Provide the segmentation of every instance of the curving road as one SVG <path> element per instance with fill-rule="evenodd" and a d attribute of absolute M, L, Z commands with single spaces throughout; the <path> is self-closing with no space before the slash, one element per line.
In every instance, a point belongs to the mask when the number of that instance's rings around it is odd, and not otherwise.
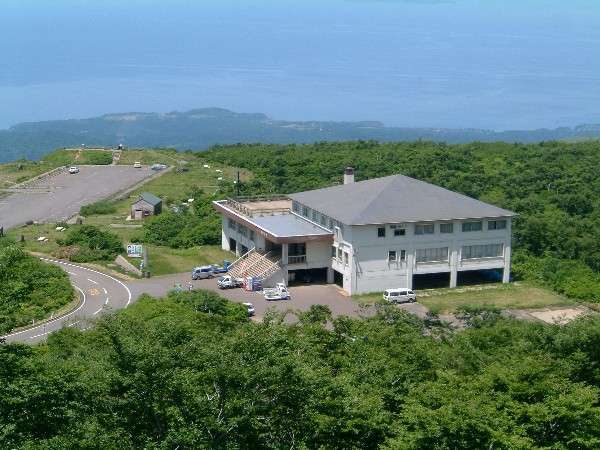
<path fill-rule="evenodd" d="M 132 302 L 132 295 L 130 289 L 121 281 L 111 276 L 92 269 L 67 262 L 48 258 L 41 258 L 43 261 L 61 266 L 68 274 L 74 287 L 80 295 L 80 303 L 76 309 L 66 315 L 53 319 L 34 327 L 4 336 L 7 342 L 19 342 L 34 343 L 45 339 L 48 334 L 66 326 L 76 326 L 80 328 L 86 328 L 88 319 L 94 318 L 108 311 L 127 307 Z"/>

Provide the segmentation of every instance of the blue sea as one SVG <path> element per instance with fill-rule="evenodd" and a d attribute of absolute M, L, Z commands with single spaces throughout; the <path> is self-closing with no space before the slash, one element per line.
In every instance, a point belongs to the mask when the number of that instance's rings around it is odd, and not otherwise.
<path fill-rule="evenodd" d="M 262 112 L 279 119 L 304 120 L 378 120 L 394 126 L 517 129 L 600 123 L 600 2 L 579 0 L 458 0 L 454 1 L 384 0 L 246 0 L 191 1 L 175 0 L 2 0 L 0 7 L 0 129 L 24 121 L 88 117 L 111 112 L 144 111 L 163 112 L 213 106 L 244 112 Z"/>

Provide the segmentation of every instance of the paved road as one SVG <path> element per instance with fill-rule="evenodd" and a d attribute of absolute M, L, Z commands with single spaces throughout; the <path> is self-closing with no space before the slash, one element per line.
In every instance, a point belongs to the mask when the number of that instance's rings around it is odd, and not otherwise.
<path fill-rule="evenodd" d="M 80 166 L 80 173 L 71 175 L 66 171 L 54 176 L 32 182 L 20 193 L 14 193 L 0 199 L 0 226 L 4 226 L 5 230 L 24 223 L 30 220 L 43 222 L 65 220 L 76 214 L 82 206 L 110 196 L 131 186 L 152 175 L 152 171 L 146 167 L 139 169 L 128 166 Z"/>
<path fill-rule="evenodd" d="M 346 295 L 336 285 L 313 285 L 290 287 L 291 300 L 270 302 L 265 300 L 261 292 L 248 292 L 241 289 L 219 290 L 216 285 L 216 279 L 211 279 L 191 281 L 189 273 L 155 277 L 141 280 L 123 282 L 113 277 L 85 267 L 62 261 L 46 259 L 46 261 L 60 266 L 68 272 L 73 284 L 83 299 L 82 305 L 68 315 L 31 329 L 9 335 L 7 341 L 16 341 L 34 343 L 44 339 L 46 335 L 65 326 L 76 326 L 83 328 L 88 327 L 87 320 L 93 319 L 106 312 L 124 308 L 144 294 L 160 297 L 164 296 L 178 284 L 186 289 L 190 280 L 194 289 L 204 289 L 214 291 L 234 302 L 250 302 L 254 305 L 256 313 L 255 320 L 260 321 L 270 308 L 281 312 L 299 310 L 306 311 L 314 304 L 328 305 L 335 317 L 342 315 L 357 317 L 368 317 L 374 313 L 374 307 L 365 307 Z M 426 315 L 427 309 L 418 303 L 397 305 L 398 308 L 403 309 L 422 318 Z M 293 315 L 288 315 L 287 322 L 295 320 Z"/>
<path fill-rule="evenodd" d="M 88 268 L 65 262 L 45 258 L 47 262 L 58 265 L 67 271 L 73 285 L 80 295 L 81 303 L 74 311 L 62 317 L 32 328 L 6 336 L 8 343 L 17 341 L 31 343 L 45 339 L 48 334 L 65 326 L 74 326 L 85 328 L 87 319 L 92 319 L 106 312 L 123 308 L 129 305 L 132 300 L 132 294 L 128 287 L 122 282 L 110 276 Z"/>

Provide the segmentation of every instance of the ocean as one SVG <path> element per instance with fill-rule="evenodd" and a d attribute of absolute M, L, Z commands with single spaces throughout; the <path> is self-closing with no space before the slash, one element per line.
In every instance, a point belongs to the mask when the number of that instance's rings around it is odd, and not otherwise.
<path fill-rule="evenodd" d="M 527 129 L 600 123 L 600 2 L 577 0 L 564 1 L 544 0 L 501 1 L 337 0 L 167 1 L 3 0 L 0 9 L 0 129 L 19 122 L 86 117 L 115 112 L 142 111 L 164 112 L 216 106 L 243 112 L 263 112 L 274 118 L 290 120 L 377 120 L 393 126 L 462 128 Z"/>

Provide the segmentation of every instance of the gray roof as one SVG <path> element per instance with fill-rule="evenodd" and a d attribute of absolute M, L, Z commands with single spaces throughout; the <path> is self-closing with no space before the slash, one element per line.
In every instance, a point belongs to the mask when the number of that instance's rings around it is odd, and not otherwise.
<path fill-rule="evenodd" d="M 279 237 L 287 237 L 313 235 L 329 235 L 332 233 L 312 223 L 293 213 L 281 214 L 259 216 L 255 216 L 250 219 L 253 223 L 266 230 L 272 234 Z"/>
<path fill-rule="evenodd" d="M 513 216 L 515 213 L 419 180 L 401 175 L 390 176 L 293 194 L 288 197 L 298 202 L 348 225 L 378 224 L 460 219 Z"/>
<path fill-rule="evenodd" d="M 155 206 L 161 203 L 162 201 L 160 198 L 151 193 L 147 192 L 142 192 L 140 195 L 139 200 L 142 200 L 148 203 L 153 206 Z"/>

